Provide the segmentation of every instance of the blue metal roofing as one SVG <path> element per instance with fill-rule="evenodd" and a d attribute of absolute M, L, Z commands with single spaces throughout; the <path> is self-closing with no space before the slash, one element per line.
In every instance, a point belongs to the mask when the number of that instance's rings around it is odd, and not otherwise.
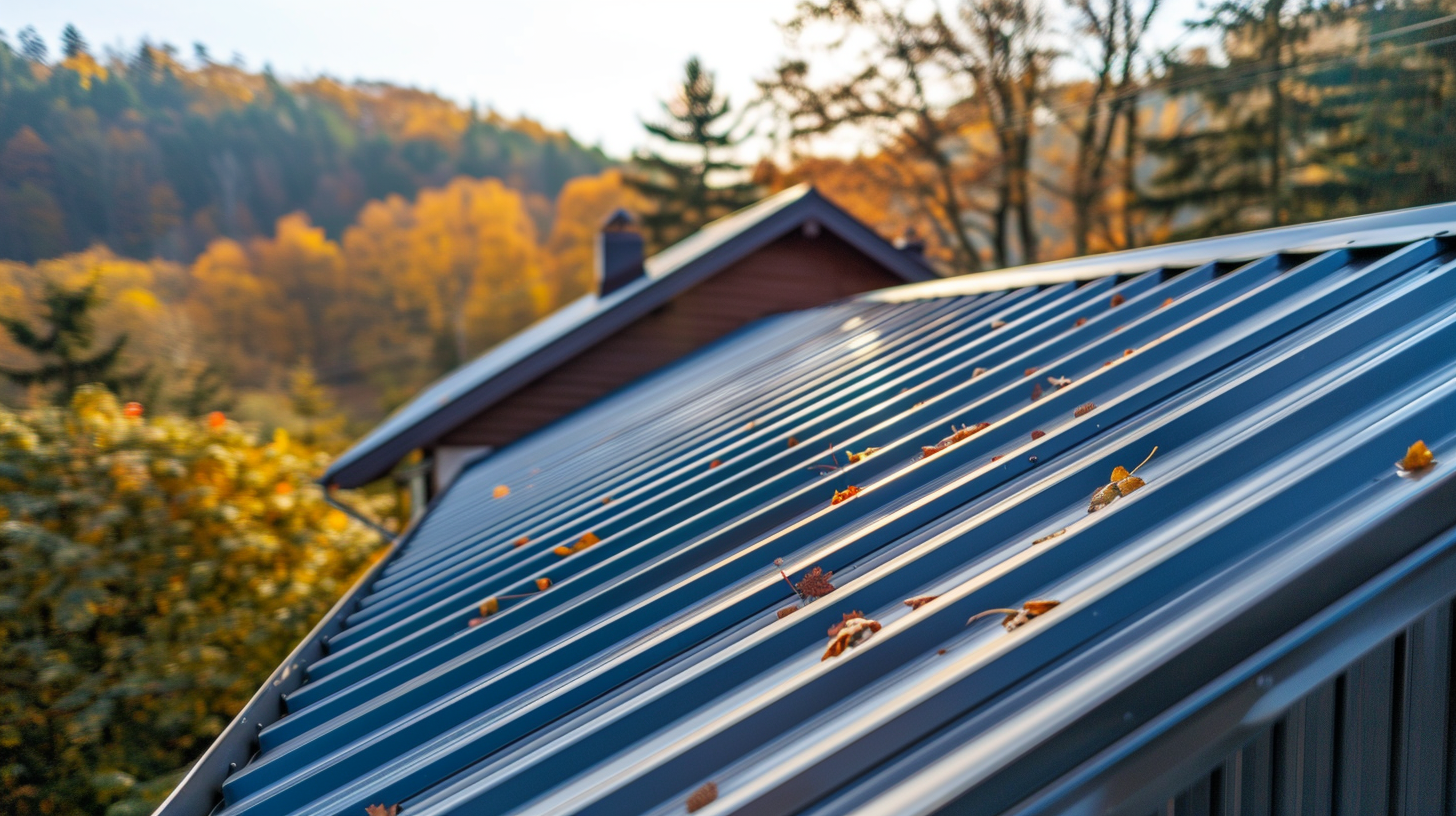
<path fill-rule="evenodd" d="M 1182 762 L 1184 755 L 1153 751 L 1190 723 L 1226 737 L 1239 723 L 1198 719 L 1242 701 L 1268 719 L 1360 655 L 1309 649 L 1373 611 L 1422 569 L 1455 554 L 1456 475 L 1456 244 L 1445 241 L 1456 211 L 1449 207 L 1242 236 L 1101 259 L 1098 276 L 1078 282 L 1087 261 L 1002 276 L 1025 285 L 996 290 L 984 278 L 903 288 L 762 321 L 468 468 L 338 615 L 324 656 L 303 667 L 307 681 L 286 696 L 286 715 L 257 732 L 259 753 L 224 782 L 222 815 L 360 816 L 367 804 L 400 804 L 407 814 L 677 814 L 706 782 L 717 795 L 700 813 L 1099 812 L 1146 805 L 1123 768 Z M 866 642 L 824 660 L 829 627 L 856 610 L 883 627 Z M 1041 598 L 1061 604 L 1012 633 L 972 614 Z M 1089 514 L 1089 496 L 1154 451 L 1137 492 Z M 815 567 L 832 572 L 833 593 L 808 602 L 786 584 L 776 563 L 795 581 Z M 1419 438 L 1442 460 L 1417 478 L 1399 476 L 1393 464 Z M 966 439 L 925 455 L 955 428 L 982 424 Z M 833 505 L 830 496 L 853 485 L 858 495 Z M 490 597 L 500 611 L 476 621 Z M 851 464 L 847 453 L 879 449 Z"/>
<path fill-rule="evenodd" d="M 411 450 L 431 443 L 447 431 L 661 305 L 760 248 L 811 221 L 835 235 L 908 282 L 927 281 L 936 276 L 921 259 L 898 250 L 805 183 L 783 191 L 709 225 L 645 261 L 645 276 L 605 296 L 584 295 L 426 388 L 334 461 L 322 478 L 323 483 L 353 488 L 380 477 Z"/>

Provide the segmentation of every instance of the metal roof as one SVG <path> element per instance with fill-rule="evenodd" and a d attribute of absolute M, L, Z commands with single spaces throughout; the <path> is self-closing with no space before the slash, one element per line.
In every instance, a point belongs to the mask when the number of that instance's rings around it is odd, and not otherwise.
<path fill-rule="evenodd" d="M 802 183 L 712 223 L 645 261 L 645 276 L 601 298 L 593 293 L 582 296 L 424 389 L 333 462 L 320 481 L 342 487 L 357 487 L 380 477 L 409 452 L 427 444 L 491 405 L 505 399 L 526 384 L 755 251 L 812 221 L 906 281 L 927 281 L 937 276 L 921 259 L 897 249 L 810 186 Z"/>
<path fill-rule="evenodd" d="M 1192 791 L 1223 791 L 1249 740 L 1264 739 L 1288 759 L 1269 779 L 1315 773 L 1317 748 L 1362 732 L 1290 712 L 1322 693 L 1347 708 L 1378 683 L 1356 663 L 1444 613 L 1447 656 L 1456 558 L 1456 245 L 1442 238 L 1456 217 L 1448 206 L 1105 257 L 1092 280 L 1065 279 L 1082 262 L 1002 275 L 1018 288 L 914 286 L 761 321 L 469 467 L 328 622 L 328 646 L 279 668 L 287 715 L 252 706 L 234 742 L 257 736 L 258 753 L 222 783 L 226 816 L 361 816 L 366 805 L 399 803 L 403 814 L 675 814 L 715 793 L 699 814 L 1148 812 Z M 1422 813 L 1451 786 L 1414 765 L 1387 773 L 1379 794 Z M 829 627 L 854 610 L 882 625 L 867 641 L 825 660 Z M 1013 632 L 973 614 L 1035 599 L 1061 603 Z M 1090 514 L 1089 497 L 1157 449 L 1138 474 L 1146 486 Z M 834 591 L 809 603 L 786 584 L 776 560 L 794 582 L 815 567 L 831 572 Z M 1409 479 L 1393 465 L 1418 438 L 1436 452 L 1437 465 Z M 1449 694 L 1430 684 L 1395 694 L 1407 721 Z M 1359 771 L 1359 750 L 1319 754 L 1346 782 Z M 1404 726 L 1403 739 L 1450 728 L 1447 718 Z M 952 427 L 988 425 L 927 457 Z M 1430 748 L 1385 740 L 1402 763 Z M 471 625 L 491 597 L 500 610 Z"/>

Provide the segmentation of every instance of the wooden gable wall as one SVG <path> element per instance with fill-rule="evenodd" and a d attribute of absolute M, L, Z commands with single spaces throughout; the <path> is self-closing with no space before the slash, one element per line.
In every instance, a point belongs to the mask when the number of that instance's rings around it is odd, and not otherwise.
<path fill-rule="evenodd" d="M 753 321 L 775 313 L 814 307 L 866 291 L 900 284 L 905 282 L 835 236 L 823 231 L 811 237 L 798 229 L 709 278 L 658 309 L 516 392 L 503 402 L 484 410 L 443 437 L 438 444 L 445 446 L 503 446 Z"/>

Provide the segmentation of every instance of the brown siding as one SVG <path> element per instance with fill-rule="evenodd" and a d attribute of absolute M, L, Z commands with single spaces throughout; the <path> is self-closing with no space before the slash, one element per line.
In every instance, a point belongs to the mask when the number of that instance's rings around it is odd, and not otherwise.
<path fill-rule="evenodd" d="M 756 319 L 776 313 L 813 307 L 862 292 L 905 282 L 832 235 L 824 232 L 810 239 L 797 230 L 722 271 L 614 335 L 523 388 L 502 403 L 490 407 L 441 438 L 440 444 L 503 446 Z"/>

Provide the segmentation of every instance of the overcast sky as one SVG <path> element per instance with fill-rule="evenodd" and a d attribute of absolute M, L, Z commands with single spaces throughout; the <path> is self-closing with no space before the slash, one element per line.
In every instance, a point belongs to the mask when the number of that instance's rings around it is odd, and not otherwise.
<path fill-rule="evenodd" d="M 250 0 L 245 4 L 198 0 L 5 0 L 0 3 L 0 26 L 13 44 L 20 28 L 33 24 L 56 54 L 63 25 L 74 22 L 97 53 L 110 46 L 131 51 L 142 38 L 177 45 L 182 56 L 191 57 L 193 42 L 205 43 L 214 59 L 226 62 L 239 54 L 248 68 L 259 69 L 266 63 L 286 78 L 323 73 L 343 79 L 376 79 L 428 89 L 467 104 L 472 101 L 510 116 L 524 114 L 622 157 L 643 140 L 638 117 L 657 118 L 657 100 L 669 94 L 685 60 L 696 53 L 718 75 L 720 87 L 736 99 L 747 99 L 754 84 L 785 50 L 776 22 L 789 17 L 797 0 L 477 0 L 465 3 L 442 0 Z M 1166 0 L 1158 39 L 1165 43 L 1176 36 L 1179 22 L 1194 12 L 1197 0 Z"/>

